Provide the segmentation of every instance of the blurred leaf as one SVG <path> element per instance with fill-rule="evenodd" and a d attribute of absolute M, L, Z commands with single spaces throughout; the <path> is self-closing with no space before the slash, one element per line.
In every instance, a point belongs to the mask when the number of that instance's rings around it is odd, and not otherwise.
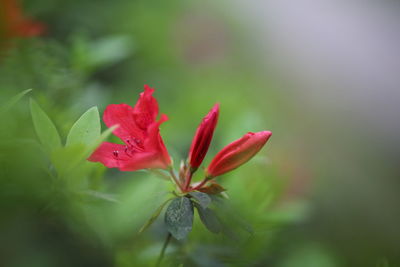
<path fill-rule="evenodd" d="M 253 227 L 242 218 L 238 213 L 238 209 L 230 205 L 229 201 L 228 201 L 219 195 L 212 195 L 211 197 L 215 207 L 215 211 L 219 218 L 222 225 L 223 225 L 222 232 L 226 234 L 228 237 L 235 238 L 239 233 L 244 231 L 251 235 L 254 234 Z"/>
<path fill-rule="evenodd" d="M 277 266 L 280 267 L 290 267 L 294 266 L 299 267 L 334 267 L 343 266 L 343 264 L 339 264 L 335 256 L 331 254 L 331 252 L 320 245 L 315 243 L 299 243 L 299 246 L 296 246 L 293 250 L 288 252 L 287 254 Z"/>
<path fill-rule="evenodd" d="M 180 240 L 186 238 L 189 233 L 192 229 L 193 221 L 193 216 L 194 212 L 193 209 L 193 205 L 189 198 L 185 197 L 178 197 L 173 200 L 168 207 L 165 216 L 165 223 L 168 230 L 176 239 Z"/>
<path fill-rule="evenodd" d="M 79 144 L 75 144 L 65 147 L 61 147 L 53 151 L 51 158 L 54 165 L 56 169 L 61 176 L 67 175 L 81 164 L 84 163 L 90 163 L 85 160 L 89 157 L 92 152 L 96 149 L 99 144 L 111 134 L 113 130 L 119 126 L 113 126 L 102 133 L 93 143 L 89 145 Z"/>
<path fill-rule="evenodd" d="M 101 68 L 108 67 L 119 62 L 127 58 L 132 54 L 133 46 L 131 38 L 125 35 L 115 35 L 95 40 L 92 40 L 87 36 L 81 34 L 77 34 L 72 38 L 71 60 L 73 68 L 77 69 L 82 73 L 89 74 Z"/>
<path fill-rule="evenodd" d="M 82 192 L 88 196 L 99 199 L 107 201 L 116 203 L 120 203 L 121 202 L 117 199 L 116 199 L 114 195 L 101 192 L 92 190 L 87 190 L 87 191 Z"/>
<path fill-rule="evenodd" d="M 208 230 L 214 233 L 218 233 L 220 232 L 222 227 L 221 223 L 215 214 L 214 211 L 209 208 L 204 208 L 200 205 L 196 203 L 194 204 L 198 211 L 199 216 L 201 220 Z"/>
<path fill-rule="evenodd" d="M 114 36 L 110 37 L 95 41 L 91 46 L 89 52 L 91 63 L 96 66 L 100 66 L 112 64 L 117 62 L 129 56 L 132 52 L 132 46 L 130 38 L 123 36 Z"/>
<path fill-rule="evenodd" d="M 263 217 L 271 223 L 274 223 L 278 225 L 292 223 L 296 222 L 300 222 L 306 219 L 309 212 L 309 207 L 307 203 L 308 202 L 304 202 L 298 201 L 299 202 L 292 203 L 288 203 L 278 208 L 280 209 L 271 209 L 268 213 L 264 214 L 264 216 Z"/>
<path fill-rule="evenodd" d="M 198 190 L 200 191 L 207 194 L 218 194 L 223 192 L 227 190 L 220 185 L 216 183 L 213 183 L 209 185 Z"/>
<path fill-rule="evenodd" d="M 171 199 L 168 199 L 159 206 L 159 207 L 154 213 L 148 221 L 143 225 L 139 231 L 139 233 L 141 233 L 147 229 L 158 217 L 167 203 L 173 199 L 174 198 L 169 198 Z"/>
<path fill-rule="evenodd" d="M 389 267 L 389 263 L 387 259 L 388 258 L 382 257 L 384 258 L 381 258 L 377 261 L 376 266 L 377 267 Z"/>
<path fill-rule="evenodd" d="M 0 108 L 0 112 L 2 112 L 6 111 L 12 107 L 14 105 L 25 95 L 31 91 L 32 91 L 32 89 L 28 89 L 14 96 L 8 101 Z"/>
<path fill-rule="evenodd" d="M 69 146 L 73 144 L 83 144 L 88 145 L 96 141 L 100 137 L 101 131 L 100 116 L 97 107 L 92 107 L 83 114 L 75 123 L 71 128 L 67 137 L 66 146 Z"/>
<path fill-rule="evenodd" d="M 30 98 L 30 108 L 33 122 L 36 132 L 41 143 L 47 152 L 50 152 L 57 148 L 61 147 L 61 140 L 58 132 L 54 124 L 46 114 L 34 100 Z"/>
<path fill-rule="evenodd" d="M 82 144 L 78 144 L 65 147 L 60 147 L 52 151 L 51 156 L 51 161 L 56 169 L 59 176 L 65 176 L 74 169 L 77 171 L 77 166 L 83 159 L 83 155 L 86 147 Z"/>
<path fill-rule="evenodd" d="M 205 193 L 193 191 L 188 194 L 190 195 L 200 204 L 202 208 L 206 209 L 209 205 L 211 202 L 211 198 Z"/>

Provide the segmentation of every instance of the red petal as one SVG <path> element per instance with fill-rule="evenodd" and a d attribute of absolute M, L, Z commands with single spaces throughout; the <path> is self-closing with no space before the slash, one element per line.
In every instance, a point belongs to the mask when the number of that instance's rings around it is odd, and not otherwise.
<path fill-rule="evenodd" d="M 103 116 L 103 120 L 109 128 L 117 124 L 120 126 L 117 129 L 113 131 L 114 135 L 120 138 L 126 143 L 128 144 L 127 140 L 131 140 L 132 138 L 136 138 L 140 140 L 143 140 L 146 133 L 136 125 L 134 118 L 134 112 L 132 107 L 126 104 L 112 104 L 108 105 L 104 112 Z"/>
<path fill-rule="evenodd" d="M 158 169 L 156 168 L 164 169 L 168 167 L 160 158 L 160 157 L 159 153 L 155 152 L 138 152 L 131 157 L 130 160 L 123 164 L 120 168 L 121 171 L 133 171 L 143 169 L 153 168 Z"/>
<path fill-rule="evenodd" d="M 135 121 L 138 127 L 142 129 L 147 129 L 147 127 L 151 124 L 155 122 L 159 110 L 157 101 L 152 95 L 154 91 L 155 90 L 147 85 L 144 86 L 144 92 L 140 93 L 140 97 L 135 106 L 133 111 L 134 115 Z"/>
<path fill-rule="evenodd" d="M 148 137 L 145 141 L 144 145 L 146 149 L 146 151 L 153 151 L 157 153 L 159 159 L 158 159 L 164 167 L 162 168 L 166 168 L 171 164 L 171 160 L 168 152 L 160 135 L 159 130 L 160 125 L 164 122 L 168 120 L 168 118 L 165 114 L 161 114 L 159 121 L 156 122 L 150 125 L 148 129 Z"/>
<path fill-rule="evenodd" d="M 119 168 L 125 164 L 125 162 L 131 159 L 126 155 L 124 151 L 126 146 L 118 144 L 116 144 L 108 142 L 103 142 L 92 154 L 88 159 L 89 161 L 96 162 L 100 162 L 104 165 L 109 168 Z"/>

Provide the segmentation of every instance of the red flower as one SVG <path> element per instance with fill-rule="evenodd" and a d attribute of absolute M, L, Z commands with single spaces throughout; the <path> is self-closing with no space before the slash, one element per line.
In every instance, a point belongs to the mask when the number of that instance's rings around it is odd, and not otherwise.
<path fill-rule="evenodd" d="M 171 164 L 171 160 L 163 141 L 159 133 L 159 125 L 169 119 L 163 113 L 157 122 L 156 119 L 158 112 L 158 104 L 156 100 L 152 95 L 155 90 L 145 84 L 144 90 L 134 108 L 126 104 L 116 104 L 108 105 L 103 115 L 103 120 L 108 127 L 115 125 L 120 125 L 113 133 L 123 141 L 126 145 L 103 142 L 89 158 L 88 161 L 99 162 L 110 168 L 116 167 L 123 171 L 131 171 L 148 168 L 156 168 L 167 169 Z"/>
<path fill-rule="evenodd" d="M 206 170 L 207 176 L 209 178 L 218 176 L 230 171 L 240 166 L 245 163 L 249 160 L 263 147 L 270 137 L 272 133 L 268 131 L 264 131 L 255 133 L 250 132 L 246 134 L 241 138 L 233 142 L 222 149 L 214 158 L 209 165 Z"/>
<path fill-rule="evenodd" d="M 191 170 L 193 172 L 200 166 L 207 152 L 211 142 L 216 125 L 218 120 L 219 112 L 219 104 L 215 104 L 213 108 L 209 112 L 203 119 L 197 129 L 190 148 L 189 155 L 188 159 Z"/>
<path fill-rule="evenodd" d="M 36 22 L 24 16 L 22 9 L 20 5 L 17 0 L 0 0 L 0 26 L 2 27 L 0 30 L 4 32 L 5 37 L 29 37 L 36 36 L 41 34 L 45 31 L 45 27 L 42 23 Z"/>

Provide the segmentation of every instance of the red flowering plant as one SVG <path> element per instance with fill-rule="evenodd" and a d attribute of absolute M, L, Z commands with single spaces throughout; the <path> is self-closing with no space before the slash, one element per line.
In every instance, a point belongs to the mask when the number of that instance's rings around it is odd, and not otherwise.
<path fill-rule="evenodd" d="M 175 197 L 170 199 L 161 206 L 141 231 L 148 227 L 158 216 L 166 204 L 172 200 L 165 213 L 165 223 L 169 233 L 167 241 L 171 235 L 177 239 L 184 239 L 191 230 L 193 221 L 194 207 L 198 210 L 200 218 L 208 229 L 213 232 L 219 232 L 220 228 L 214 223 L 218 223 L 218 219 L 209 207 L 213 197 L 226 190 L 215 182 L 215 178 L 241 166 L 259 152 L 271 136 L 271 132 L 265 131 L 254 133 L 250 132 L 225 147 L 214 157 L 209 165 L 205 170 L 205 178 L 200 182 L 192 184 L 192 177 L 202 163 L 208 151 L 219 118 L 219 104 L 215 105 L 203 119 L 197 129 L 190 148 L 187 160 L 181 163 L 179 173 L 175 172 L 171 158 L 160 135 L 160 125 L 168 119 L 163 113 L 157 121 L 159 110 L 157 101 L 152 95 L 155 90 L 146 85 L 134 107 L 124 104 L 114 104 L 107 106 L 104 112 L 103 119 L 107 127 L 117 127 L 112 132 L 124 142 L 124 144 L 118 144 L 103 142 L 87 160 L 94 162 L 99 162 L 110 168 L 117 168 L 122 171 L 133 171 L 141 169 L 162 170 L 166 171 L 177 188 L 177 192 L 174 192 Z"/>

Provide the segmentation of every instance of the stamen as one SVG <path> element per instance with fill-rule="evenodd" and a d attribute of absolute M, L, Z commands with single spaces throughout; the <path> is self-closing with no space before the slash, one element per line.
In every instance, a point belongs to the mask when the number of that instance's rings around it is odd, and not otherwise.
<path fill-rule="evenodd" d="M 127 142 L 128 146 L 132 146 L 130 139 L 126 139 L 126 144 Z"/>
<path fill-rule="evenodd" d="M 141 139 L 136 138 L 133 138 L 129 139 L 125 139 L 125 141 L 127 145 L 129 152 L 142 151 L 144 150 L 143 143 Z M 125 152 L 127 152 L 127 149 L 125 149 Z"/>
<path fill-rule="evenodd" d="M 124 151 L 127 156 L 131 157 L 132 155 L 132 153 L 133 149 L 127 146 L 126 145 Z"/>
<path fill-rule="evenodd" d="M 119 151 L 115 150 L 117 151 L 113 151 L 113 153 L 114 157 L 118 158 L 119 154 Z"/>

